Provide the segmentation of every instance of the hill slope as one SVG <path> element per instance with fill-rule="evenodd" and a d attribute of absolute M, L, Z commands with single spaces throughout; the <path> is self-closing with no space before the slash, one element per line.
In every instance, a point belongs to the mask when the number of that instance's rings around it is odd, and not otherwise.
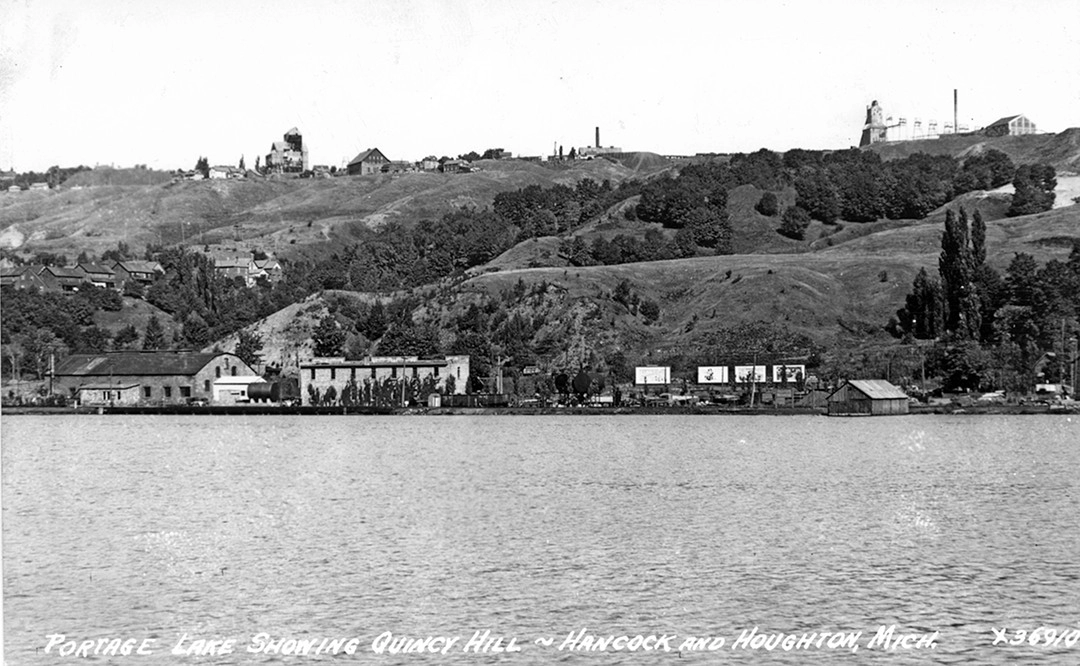
<path fill-rule="evenodd" d="M 83 250 L 100 253 L 123 241 L 137 250 L 150 243 L 173 243 L 223 245 L 242 243 L 246 246 L 280 252 L 308 244 L 349 238 L 357 226 L 375 226 L 394 221 L 409 223 L 438 216 L 458 206 L 489 206 L 497 192 L 533 185 L 573 184 L 584 178 L 617 183 L 632 177 L 645 177 L 667 166 L 662 158 L 640 159 L 634 168 L 604 159 L 547 165 L 516 160 L 478 161 L 479 171 L 466 174 L 410 173 L 317 179 L 253 178 L 237 180 L 187 181 L 150 185 L 100 185 L 51 191 L 0 195 L 0 246 L 27 250 L 75 254 Z M 103 182 L 86 176 L 87 182 Z"/>

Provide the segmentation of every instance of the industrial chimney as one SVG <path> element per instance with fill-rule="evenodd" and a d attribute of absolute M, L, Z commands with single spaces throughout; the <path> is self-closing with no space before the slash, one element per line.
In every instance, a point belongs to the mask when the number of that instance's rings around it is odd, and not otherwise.
<path fill-rule="evenodd" d="M 596 149 L 601 147 L 600 140 L 600 128 L 596 126 L 595 131 L 595 145 Z"/>

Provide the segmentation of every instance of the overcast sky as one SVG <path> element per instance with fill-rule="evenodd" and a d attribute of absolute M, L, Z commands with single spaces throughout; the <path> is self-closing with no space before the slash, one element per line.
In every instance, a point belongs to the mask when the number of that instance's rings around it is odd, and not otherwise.
<path fill-rule="evenodd" d="M 0 169 L 43 170 L 51 165 L 104 164 L 191 168 L 202 154 L 213 164 L 235 164 L 243 154 L 249 167 L 293 126 L 299 127 L 315 164 L 339 165 L 367 147 L 379 147 L 389 158 L 410 160 L 501 147 L 522 155 L 549 154 L 555 145 L 590 146 L 599 125 L 602 145 L 669 154 L 846 147 L 858 143 L 866 107 L 875 98 L 894 119 L 951 122 L 954 87 L 959 89 L 960 122 L 974 128 L 1020 112 L 1052 133 L 1080 123 L 1080 0 L 865 1 L 519 0 L 0 0 Z"/>

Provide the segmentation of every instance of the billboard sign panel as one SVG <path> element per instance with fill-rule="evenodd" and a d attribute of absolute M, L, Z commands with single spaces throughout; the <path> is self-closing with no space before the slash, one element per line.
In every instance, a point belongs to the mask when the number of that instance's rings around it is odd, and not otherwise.
<path fill-rule="evenodd" d="M 796 381 L 796 377 L 801 374 L 804 379 L 806 376 L 804 365 L 775 365 L 773 368 L 773 381 L 776 383 L 783 383 L 786 379 L 786 382 L 792 383 Z"/>
<path fill-rule="evenodd" d="M 728 368 L 725 366 L 699 366 L 697 381 L 700 384 L 723 384 L 728 382 Z"/>
<path fill-rule="evenodd" d="M 763 383 L 766 379 L 766 366 L 762 365 L 755 365 L 751 366 L 734 366 L 735 383 Z"/>
<path fill-rule="evenodd" d="M 670 367 L 664 366 L 640 366 L 635 368 L 635 384 L 642 385 L 649 385 L 670 384 Z"/>

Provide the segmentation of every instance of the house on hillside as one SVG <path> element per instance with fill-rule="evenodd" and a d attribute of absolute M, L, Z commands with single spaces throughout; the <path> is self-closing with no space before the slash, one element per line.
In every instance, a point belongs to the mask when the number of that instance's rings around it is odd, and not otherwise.
<path fill-rule="evenodd" d="M 164 274 L 164 268 L 157 261 L 131 260 L 115 261 L 108 265 L 113 269 L 117 281 L 121 288 L 130 281 L 145 286 L 149 285 L 160 275 Z"/>
<path fill-rule="evenodd" d="M 348 175 L 367 175 L 381 172 L 383 166 L 389 164 L 390 160 L 377 148 L 371 148 L 360 153 L 349 162 L 347 166 L 347 171 Z"/>
<path fill-rule="evenodd" d="M 1035 124 L 1023 115 L 1014 115 L 1001 118 L 984 128 L 983 133 L 987 136 L 1007 136 L 1033 134 L 1037 132 Z"/>
<path fill-rule="evenodd" d="M 50 188 L 47 182 L 42 181 L 40 182 L 34 182 L 29 186 L 29 190 L 34 191 L 48 191 Z"/>
<path fill-rule="evenodd" d="M 909 410 L 909 397 L 902 390 L 885 380 L 848 380 L 828 396 L 828 414 L 842 416 L 873 415 L 888 415 L 907 414 Z"/>
<path fill-rule="evenodd" d="M 87 281 L 85 276 L 82 272 L 75 268 L 71 268 L 50 266 L 46 266 L 40 271 L 39 276 L 44 283 L 46 291 L 63 292 L 76 292 L 83 283 Z"/>
<path fill-rule="evenodd" d="M 253 262 L 257 271 L 271 283 L 275 283 L 284 278 L 284 271 L 282 266 L 279 261 L 272 257 L 264 259 L 255 259 Z"/>
<path fill-rule="evenodd" d="M 183 404 L 194 398 L 202 398 L 212 402 L 215 398 L 214 381 L 224 377 L 245 377 L 254 382 L 262 381 L 250 367 L 234 354 L 163 351 L 126 351 L 70 355 L 56 366 L 53 377 L 57 390 L 77 399 L 84 398 L 122 403 L 159 404 Z"/>
<path fill-rule="evenodd" d="M 117 290 L 121 288 L 115 272 L 111 267 L 99 264 L 83 262 L 78 264 L 74 269 L 82 274 L 85 281 L 89 282 L 95 286 Z"/>
<path fill-rule="evenodd" d="M 45 267 L 40 265 L 32 265 L 28 266 L 14 266 L 5 268 L 0 271 L 0 286 L 7 286 L 17 289 L 33 289 L 46 290 L 47 286 L 44 280 L 39 276 Z"/>

